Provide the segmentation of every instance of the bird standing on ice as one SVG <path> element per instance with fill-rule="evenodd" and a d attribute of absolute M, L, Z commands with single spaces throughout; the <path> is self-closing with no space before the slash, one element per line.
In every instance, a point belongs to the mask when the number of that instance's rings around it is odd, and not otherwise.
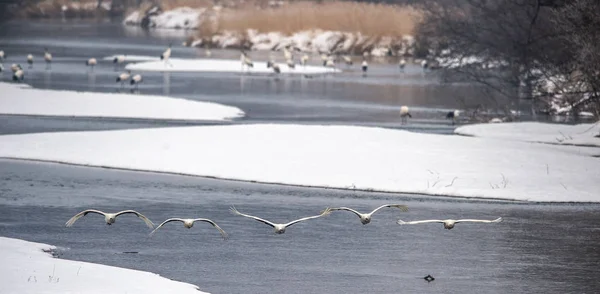
<path fill-rule="evenodd" d="M 52 56 L 50 52 L 49 52 L 47 48 L 45 48 L 44 59 L 46 63 L 46 69 L 50 69 L 51 68 Z"/>
<path fill-rule="evenodd" d="M 412 115 L 410 114 L 408 106 L 401 106 L 400 109 L 400 115 L 402 124 L 406 124 L 408 120 L 408 118 L 412 118 Z"/>
<path fill-rule="evenodd" d="M 366 74 L 368 70 L 368 64 L 366 60 L 363 60 L 361 66 L 363 74 L 363 76 L 366 76 Z"/>
<path fill-rule="evenodd" d="M 116 78 L 116 82 L 120 82 L 121 84 L 121 88 L 125 87 L 124 86 L 124 83 L 128 81 L 131 75 L 131 71 L 127 71 L 127 72 L 122 73 Z"/>
<path fill-rule="evenodd" d="M 325 65 L 326 67 L 331 69 L 333 71 L 331 72 L 335 71 L 335 68 L 336 66 L 334 61 L 333 58 L 329 57 L 325 63 Z"/>
<path fill-rule="evenodd" d="M 24 79 L 24 71 L 22 69 L 18 69 L 13 75 L 13 81 L 15 81 L 22 82 Z"/>
<path fill-rule="evenodd" d="M 115 213 L 107 213 L 97 210 L 92 209 L 88 209 L 81 212 L 77 214 L 70 219 L 65 223 L 66 227 L 71 227 L 77 220 L 90 213 L 93 213 L 102 215 L 105 217 L 105 221 L 107 225 L 111 225 L 115 222 L 117 217 L 124 214 L 133 214 L 143 220 L 150 229 L 154 228 L 154 224 L 146 217 L 140 213 L 136 211 L 132 210 L 126 210 Z"/>
<path fill-rule="evenodd" d="M 27 62 L 29 65 L 29 69 L 32 69 L 33 67 L 33 56 L 34 55 L 30 54 L 28 55 L 27 56 Z"/>
<path fill-rule="evenodd" d="M 139 84 L 143 82 L 143 79 L 141 75 L 139 74 L 135 74 L 131 79 L 130 84 L 135 86 L 136 91 L 139 87 Z"/>
<path fill-rule="evenodd" d="M 428 220 L 414 221 L 406 222 L 402 220 L 397 220 L 397 224 L 403 225 L 412 224 L 433 223 L 442 223 L 444 226 L 444 228 L 449 230 L 453 228 L 454 228 L 455 224 L 462 222 L 469 222 L 490 223 L 498 223 L 502 221 L 501 217 L 494 220 L 489 220 L 469 219 L 465 219 L 455 220 L 451 219 L 441 220 Z"/>
<path fill-rule="evenodd" d="M 455 124 L 460 114 L 460 111 L 458 110 L 454 110 L 447 113 L 446 116 L 447 119 L 451 119 L 452 123 L 452 125 L 456 125 Z"/>
<path fill-rule="evenodd" d="M 428 69 L 429 65 L 427 60 L 423 60 L 421 63 L 421 66 L 424 72 L 425 71 Z"/>
<path fill-rule="evenodd" d="M 206 222 L 210 224 L 218 230 L 224 239 L 227 239 L 228 237 L 227 233 L 213 221 L 209 219 L 203 218 L 190 219 L 174 218 L 170 218 L 161 223 L 159 226 L 150 233 L 150 236 L 153 236 L 156 232 L 160 228 L 167 223 L 177 221 L 182 222 L 185 228 L 189 229 L 193 227 L 195 221 L 196 222 Z"/>
<path fill-rule="evenodd" d="M 252 61 L 245 52 L 246 51 L 242 51 L 241 54 L 240 59 L 241 61 L 242 70 L 243 72 L 245 66 L 247 70 L 248 72 L 250 68 L 253 68 L 253 63 Z"/>
<path fill-rule="evenodd" d="M 2 50 L 0 50 L 0 62 L 3 62 L 6 57 L 5 52 Z"/>
<path fill-rule="evenodd" d="M 293 60 L 291 59 L 287 59 L 286 61 L 287 65 L 289 68 L 290 69 L 295 69 L 295 64 Z"/>
<path fill-rule="evenodd" d="M 348 67 L 353 65 L 353 62 L 350 56 L 347 55 L 343 55 L 342 58 L 343 59 L 345 63 Z"/>
<path fill-rule="evenodd" d="M 369 213 L 361 213 L 353 209 L 345 207 L 333 208 L 329 209 L 332 211 L 338 211 L 342 210 L 349 211 L 355 214 L 359 217 L 362 224 L 365 225 L 370 223 L 373 214 L 383 208 L 397 208 L 401 210 L 402 211 L 408 211 L 408 207 L 406 205 L 394 204 L 387 204 L 379 207 L 375 209 Z"/>
<path fill-rule="evenodd" d="M 12 64 L 11 67 L 12 72 L 14 73 L 18 71 L 18 70 L 22 70 L 22 68 L 20 64 Z"/>
<path fill-rule="evenodd" d="M 114 57 L 113 62 L 115 66 L 114 70 L 117 71 L 120 66 L 120 64 L 123 64 L 126 60 L 126 55 L 118 55 Z"/>
<path fill-rule="evenodd" d="M 168 64 L 172 66 L 169 62 L 169 59 L 171 55 L 172 49 L 172 44 L 169 44 L 169 46 L 160 56 L 161 60 L 164 60 L 165 64 L 165 67 Z"/>
<path fill-rule="evenodd" d="M 303 67 L 306 67 L 307 63 L 309 59 L 309 56 L 306 54 L 304 54 L 301 58 L 301 65 L 302 63 Z"/>
<path fill-rule="evenodd" d="M 406 61 L 403 57 L 402 59 L 400 59 L 399 63 L 399 67 L 401 72 L 404 72 L 404 69 L 406 65 Z"/>
<path fill-rule="evenodd" d="M 293 57 L 292 53 L 289 49 L 288 50 L 289 46 L 287 46 L 283 48 L 284 56 L 284 57 L 286 60 L 290 60 L 294 58 Z"/>
<path fill-rule="evenodd" d="M 281 69 L 280 69 L 279 65 L 274 62 L 270 60 L 267 63 L 267 68 L 272 68 L 275 74 L 278 75 L 281 73 Z"/>
<path fill-rule="evenodd" d="M 331 59 L 330 58 L 329 54 L 323 53 L 322 54 L 321 52 L 320 57 L 323 63 L 323 66 L 327 66 L 327 62 Z"/>
<path fill-rule="evenodd" d="M 91 58 L 86 61 L 86 66 L 92 67 L 91 68 L 92 72 L 93 71 L 95 66 L 97 65 L 97 61 L 96 58 Z"/>
<path fill-rule="evenodd" d="M 244 214 L 238 211 L 235 207 L 230 207 L 230 211 L 235 214 L 250 218 L 268 225 L 274 228 L 275 234 L 281 234 L 285 233 L 286 228 L 296 223 L 304 221 L 321 217 L 330 214 L 331 209 L 325 209 L 321 214 L 314 216 L 307 217 L 292 221 L 284 224 L 280 224 L 274 223 L 269 221 L 255 216 Z"/>

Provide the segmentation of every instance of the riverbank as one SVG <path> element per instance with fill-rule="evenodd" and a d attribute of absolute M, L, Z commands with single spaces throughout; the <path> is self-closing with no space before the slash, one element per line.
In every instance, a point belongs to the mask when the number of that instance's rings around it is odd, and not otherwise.
<path fill-rule="evenodd" d="M 152 273 L 90 263 L 53 258 L 52 254 L 57 250 L 56 246 L 10 238 L 0 237 L 0 259 L 3 265 L 0 271 L 0 292 L 7 294 L 48 293 L 140 293 L 148 294 L 155 293 L 191 293 L 202 294 L 198 287 L 190 284 L 173 281 Z"/>
<path fill-rule="evenodd" d="M 414 55 L 414 29 L 420 17 L 419 12 L 408 6 L 346 2 L 328 2 L 320 4 L 311 2 L 302 2 L 277 5 L 265 8 L 254 6 L 246 7 L 242 9 L 217 6 L 193 8 L 189 7 L 180 7 L 165 11 L 160 7 L 150 7 L 131 12 L 124 20 L 124 24 L 152 28 L 185 29 L 198 30 L 197 35 L 185 41 L 185 45 L 195 47 L 223 48 L 261 50 L 279 50 L 288 46 L 304 52 L 321 52 L 381 56 L 392 55 L 397 56 Z"/>

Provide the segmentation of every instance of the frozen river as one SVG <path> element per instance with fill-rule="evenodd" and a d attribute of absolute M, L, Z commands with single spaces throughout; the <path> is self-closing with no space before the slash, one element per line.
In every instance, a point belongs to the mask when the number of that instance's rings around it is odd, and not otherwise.
<path fill-rule="evenodd" d="M 169 278 L 195 284 L 205 291 L 215 293 L 596 293 L 600 287 L 597 277 L 600 272 L 600 204 L 531 204 L 511 202 L 470 201 L 427 196 L 358 192 L 281 186 L 9 160 L 0 160 L 0 235 L 56 245 L 62 258 L 99 263 L 154 272 Z M 178 74 L 144 73 L 146 80 L 140 91 L 147 94 L 165 94 L 197 100 L 217 102 L 240 107 L 248 117 L 232 123 L 254 123 L 259 122 L 372 125 L 426 132 L 450 133 L 452 128 L 444 118 L 444 111 L 462 106 L 447 93 L 473 94 L 466 86 L 451 87 L 440 85 L 415 66 L 401 77 L 392 66 L 374 64 L 367 79 L 352 71 L 335 77 L 273 79 L 266 76 L 242 76 L 235 74 Z M 30 51 L 40 60 L 44 47 L 49 47 L 55 58 L 52 70 L 46 73 L 40 61 L 26 78 L 34 87 L 109 92 L 117 91 L 112 63 L 102 63 L 91 76 L 83 65 L 84 59 L 115 54 L 158 55 L 170 41 L 179 44 L 184 36 L 150 33 L 110 23 L 87 23 L 34 22 L 5 24 L 0 27 L 0 47 L 16 59 L 23 60 Z M 115 119 L 82 119 L 0 115 L 0 134 L 159 127 L 214 123 Z M 229 241 L 223 241 L 212 227 L 198 222 L 190 231 L 177 224 L 169 224 L 150 239 L 148 229 L 137 218 L 121 217 L 114 226 L 105 226 L 100 216 L 90 215 L 80 220 L 70 229 L 63 225 L 73 215 L 87 207 L 105 210 L 137 209 L 157 223 L 169 217 L 205 217 L 213 219 L 231 235 Z M 272 229 L 260 223 L 230 214 L 227 209 L 233 204 L 241 211 L 281 222 L 317 213 L 327 206 L 348 206 L 366 210 L 391 202 L 409 205 L 410 211 L 405 213 L 390 209 L 381 211 L 369 225 L 361 225 L 355 215 L 342 212 L 291 227 L 284 235 L 274 235 Z M 460 224 L 452 230 L 444 230 L 441 224 L 399 226 L 394 222 L 401 217 L 406 220 L 436 218 L 495 218 L 504 217 L 504 222 L 492 225 Z M 396 110 L 403 104 L 411 105 L 415 117 L 409 125 L 401 126 Z M 202 51 L 176 47 L 174 55 L 180 57 L 201 56 Z M 236 51 L 215 51 L 216 57 L 239 58 Z M 430 274 L 437 279 L 429 284 L 421 278 Z"/>

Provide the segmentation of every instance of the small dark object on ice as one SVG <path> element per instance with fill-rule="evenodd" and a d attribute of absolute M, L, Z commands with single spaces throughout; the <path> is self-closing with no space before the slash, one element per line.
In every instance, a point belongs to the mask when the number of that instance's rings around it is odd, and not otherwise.
<path fill-rule="evenodd" d="M 436 279 L 430 275 L 425 276 L 424 278 L 428 283 L 433 281 Z"/>
<path fill-rule="evenodd" d="M 136 251 L 125 251 L 122 253 L 127 254 L 137 254 L 140 252 Z"/>

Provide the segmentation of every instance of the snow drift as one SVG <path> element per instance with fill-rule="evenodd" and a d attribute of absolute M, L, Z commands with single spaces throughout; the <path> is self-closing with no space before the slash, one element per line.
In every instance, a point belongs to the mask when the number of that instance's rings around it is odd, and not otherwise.
<path fill-rule="evenodd" d="M 179 120 L 228 120 L 241 117 L 245 114 L 239 108 L 208 102 L 203 102 L 159 96 L 124 94 L 115 94 L 84 92 L 48 90 L 34 89 L 26 85 L 16 84 L 0 83 L 0 114 L 27 115 L 64 116 L 89 117 L 107 117 Z"/>
<path fill-rule="evenodd" d="M 407 131 L 347 126 L 253 125 L 236 125 L 133 130 L 12 135 L 0 137 L 0 157 L 50 161 L 83 165 L 184 174 L 251 181 L 308 186 L 402 192 L 436 195 L 558 202 L 600 202 L 598 191 L 600 172 L 599 159 L 590 155 L 600 155 L 600 149 L 539 144 L 509 140 L 412 133 Z"/>

